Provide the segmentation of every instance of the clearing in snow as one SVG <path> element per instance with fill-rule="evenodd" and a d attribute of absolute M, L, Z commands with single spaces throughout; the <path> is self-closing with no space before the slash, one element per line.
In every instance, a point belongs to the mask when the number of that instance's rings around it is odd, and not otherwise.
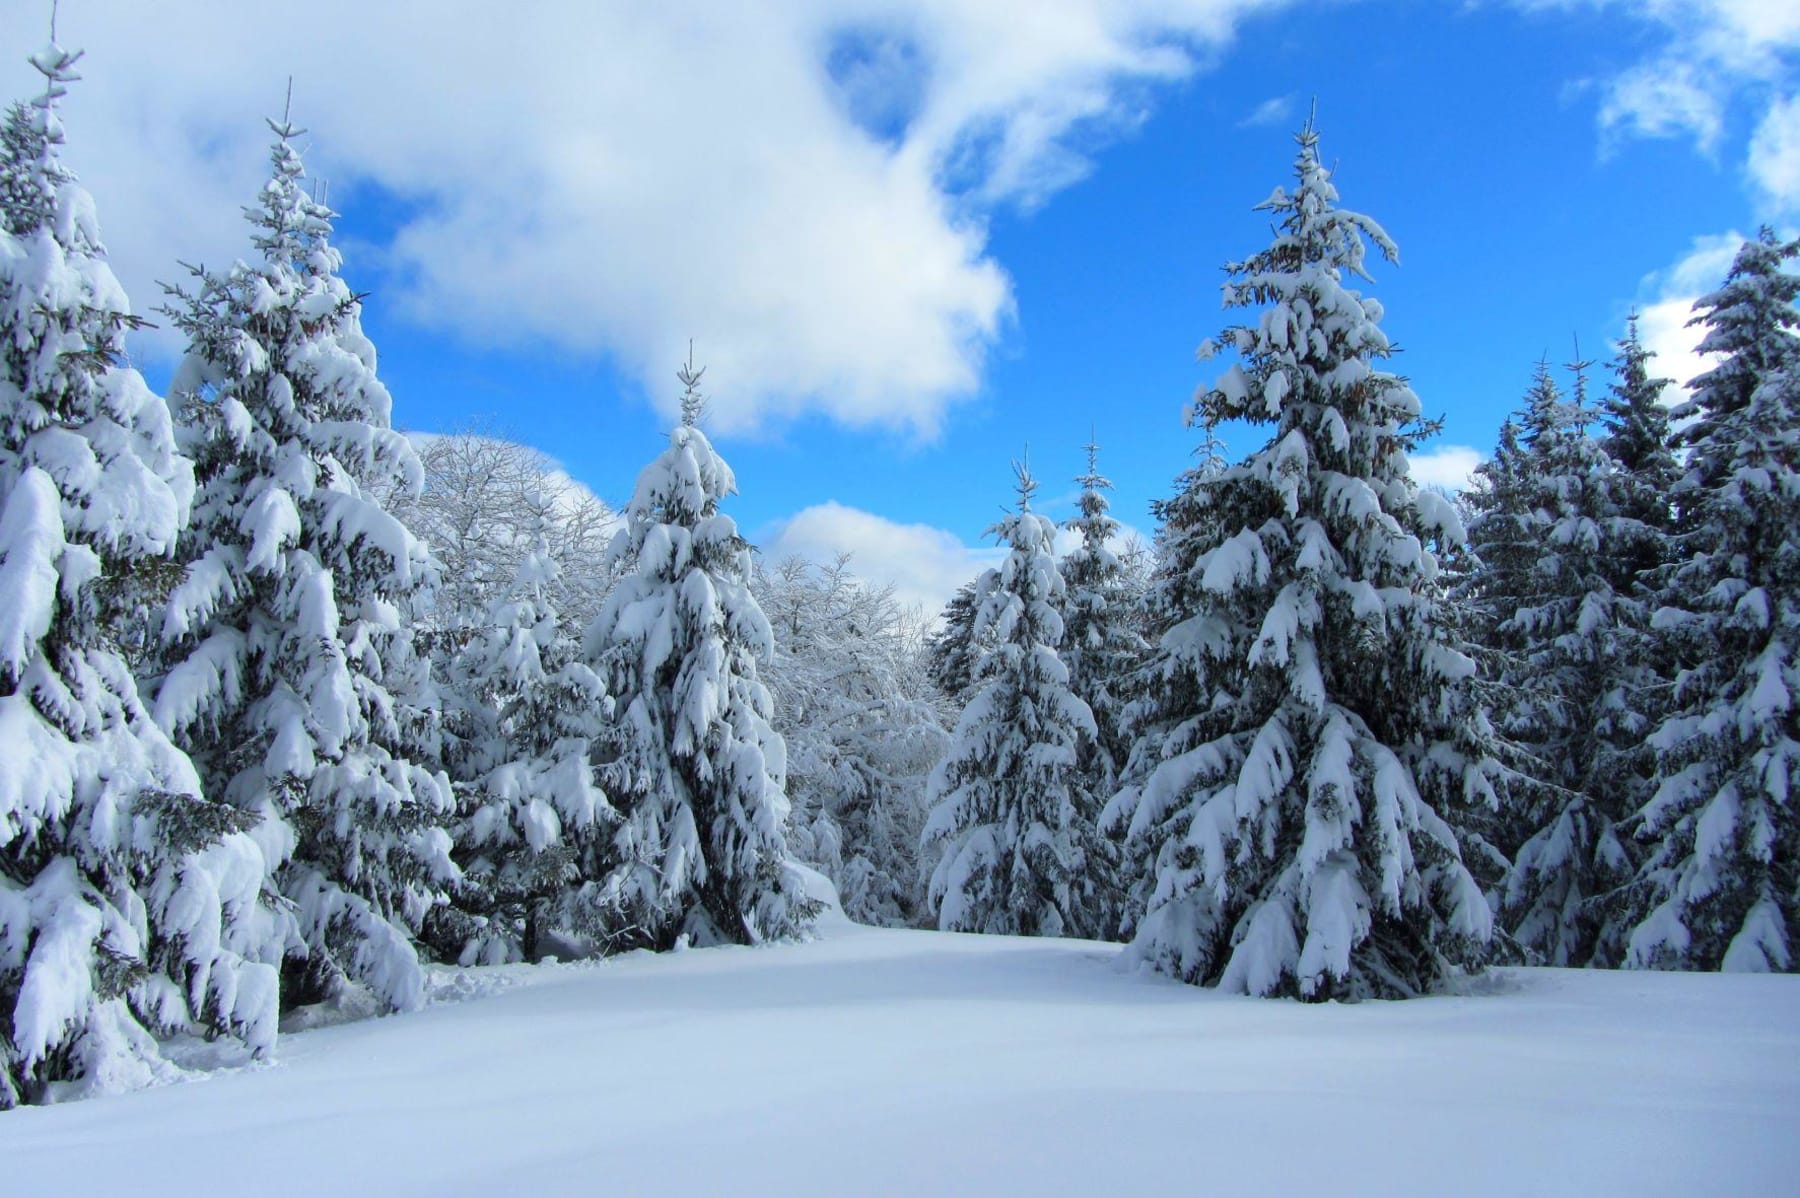
<path fill-rule="evenodd" d="M 194 1194 L 227 1175 L 260 1195 L 664 1194 L 1122 1194 L 1155 1192 L 1392 1194 L 1770 1194 L 1800 1177 L 1800 978 L 1526 969 L 1495 971 L 1455 998 L 1315 1005 L 1228 996 L 1117 968 L 1117 947 L 1089 942 L 869 929 L 835 922 L 814 943 L 625 956 L 602 963 L 435 971 L 436 1000 L 423 1012 L 284 1034 L 275 1065 L 224 1071 L 191 1084 L 0 1115 L 6 1193 Z"/>

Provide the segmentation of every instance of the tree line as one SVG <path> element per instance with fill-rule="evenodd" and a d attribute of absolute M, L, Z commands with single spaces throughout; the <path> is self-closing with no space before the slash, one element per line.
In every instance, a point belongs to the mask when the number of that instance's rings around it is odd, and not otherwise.
<path fill-rule="evenodd" d="M 1018 512 L 996 526 L 1010 557 L 948 604 L 930 661 L 945 690 L 966 699 L 951 750 L 933 777 L 925 847 L 938 926 L 958 930 L 1116 936 L 1131 957 L 1183 979 L 1246 993 L 1316 998 L 1415 995 L 1483 962 L 1734 971 L 1792 971 L 1800 895 L 1800 839 L 1790 794 L 1800 750 L 1793 697 L 1800 688 L 1800 342 L 1794 243 L 1765 230 L 1741 249 L 1722 288 L 1698 301 L 1693 320 L 1714 363 L 1671 408 L 1633 321 L 1596 400 L 1585 360 L 1570 364 L 1566 391 L 1545 362 L 1467 491 L 1453 499 L 1413 483 L 1406 454 L 1437 429 L 1404 379 L 1382 368 L 1391 353 L 1379 303 L 1356 290 L 1370 245 L 1391 261 L 1396 249 L 1375 221 L 1342 208 L 1310 126 L 1300 134 L 1294 181 L 1259 206 L 1276 220 L 1272 244 L 1227 268 L 1226 305 L 1249 313 L 1201 350 L 1234 359 L 1188 410 L 1202 437 L 1197 460 L 1155 510 L 1160 523 L 1149 586 L 1134 589 L 1108 556 L 1103 482 L 1091 467 L 1081 501 L 1083 544 L 1054 570 L 1048 523 L 1030 513 L 1031 479 L 1021 466 Z M 1217 431 L 1227 423 L 1268 428 L 1267 443 L 1235 465 L 1222 458 Z"/>

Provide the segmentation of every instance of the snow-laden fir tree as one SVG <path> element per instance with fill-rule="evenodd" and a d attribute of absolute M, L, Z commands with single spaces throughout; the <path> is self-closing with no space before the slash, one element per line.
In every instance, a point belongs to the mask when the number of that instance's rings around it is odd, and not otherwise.
<path fill-rule="evenodd" d="M 1454 577 L 1455 595 L 1464 612 L 1468 636 L 1485 651 L 1499 645 L 1498 626 L 1529 592 L 1528 578 L 1540 547 L 1533 539 L 1528 510 L 1529 465 L 1527 452 L 1521 443 L 1521 423 L 1516 412 L 1502 420 L 1493 454 L 1473 470 L 1470 487 L 1463 493 L 1468 544 L 1476 563 Z"/>
<path fill-rule="evenodd" d="M 1095 731 L 1092 712 L 1070 688 L 1068 672 L 1057 651 L 1063 636 L 1064 584 L 1054 558 L 1054 523 L 1029 509 L 1036 484 L 1023 464 L 1018 464 L 1018 508 L 989 529 L 1010 550 L 977 614 L 975 634 L 992 642 L 977 668 L 974 691 L 957 723 L 949 750 L 929 781 L 931 813 L 921 836 L 921 868 L 929 871 L 929 903 L 940 930 L 1051 936 L 1097 934 L 1102 911 L 1084 885 L 1091 832 L 1082 819 L 1080 753 Z"/>
<path fill-rule="evenodd" d="M 1099 793 L 1110 794 L 1125 753 L 1118 726 L 1129 674 L 1134 671 L 1146 646 L 1133 625 L 1133 605 L 1123 565 L 1111 546 L 1121 526 L 1110 514 L 1106 494 L 1112 485 L 1098 470 L 1098 445 L 1089 441 L 1087 470 L 1076 479 L 1082 488 L 1077 501 L 1078 515 L 1063 525 L 1081 538 L 1059 561 L 1066 591 L 1064 633 L 1059 652 L 1069 671 L 1072 689 L 1089 705 L 1099 730 L 1093 744 L 1092 769 Z"/>
<path fill-rule="evenodd" d="M 735 475 L 696 424 L 703 407 L 692 362 L 677 374 L 685 387 L 681 420 L 664 452 L 642 471 L 610 555 L 628 568 L 588 631 L 584 649 L 615 703 L 600 780 L 622 821 L 613 840 L 614 864 L 600 896 L 613 913 L 608 946 L 669 948 L 683 937 L 695 943 L 752 943 L 799 934 L 817 909 L 788 865 L 785 745 L 770 723 L 773 702 L 757 671 L 772 651 L 770 625 L 751 591 L 751 550 L 719 503 L 736 490 Z"/>
<path fill-rule="evenodd" d="M 1650 724 L 1638 706 L 1645 686 L 1631 650 L 1643 621 L 1631 578 L 1627 552 L 1638 541 L 1634 523 L 1621 517 L 1617 494 L 1623 472 L 1588 430 L 1595 415 L 1587 399 L 1584 363 L 1574 363 L 1574 394 L 1566 399 L 1541 361 L 1523 414 L 1524 450 L 1493 473 L 1517 471 L 1509 486 L 1483 495 L 1508 506 L 1485 508 L 1476 526 L 1478 550 L 1492 530 L 1502 530 L 1494 554 L 1509 566 L 1508 591 L 1491 627 L 1503 666 L 1497 727 L 1523 754 L 1531 781 L 1517 788 L 1505 846 L 1514 858 L 1502 898 L 1508 925 L 1517 942 L 1551 965 L 1616 964 L 1624 946 L 1610 896 L 1630 876 L 1632 861 L 1618 826 L 1643 797 L 1632 771 Z"/>
<path fill-rule="evenodd" d="M 1170 734 L 1204 704 L 1208 666 L 1188 628 L 1199 608 L 1200 593 L 1195 565 L 1223 539 L 1223 527 L 1210 500 L 1210 488 L 1227 466 L 1215 427 L 1202 419 L 1195 463 L 1177 477 L 1172 497 L 1151 501 L 1152 514 L 1158 519 L 1153 570 L 1142 604 L 1147 650 L 1129 687 L 1132 697 L 1120 712 L 1121 736 L 1128 747 L 1120 771 L 1120 784 L 1147 776 L 1159 761 Z M 1179 836 L 1172 831 L 1128 837 L 1131 804 L 1115 802 L 1109 795 L 1099 820 L 1099 832 L 1120 849 L 1117 883 L 1124 899 L 1118 934 L 1132 938 L 1142 914 L 1150 909 L 1159 876 L 1178 848 Z"/>
<path fill-rule="evenodd" d="M 1674 486 L 1681 472 L 1672 448 L 1668 409 L 1661 399 L 1671 380 L 1651 376 L 1649 363 L 1655 355 L 1641 341 L 1635 314 L 1611 366 L 1613 379 L 1602 405 L 1602 419 L 1607 432 L 1601 445 L 1619 469 L 1615 485 L 1616 519 L 1620 521 L 1614 551 L 1625 555 L 1620 568 L 1633 582 L 1634 593 L 1645 594 L 1653 582 L 1651 575 L 1667 563 L 1670 551 L 1667 538 L 1672 528 Z"/>
<path fill-rule="evenodd" d="M 987 570 L 960 587 L 940 612 L 938 628 L 928 636 L 926 646 L 926 666 L 930 676 L 948 702 L 958 711 L 965 704 L 976 683 L 980 661 L 989 647 L 977 635 L 977 622 L 985 597 L 994 585 L 997 573 Z"/>
<path fill-rule="evenodd" d="M 1138 601 L 1130 589 L 1123 563 L 1110 545 L 1121 525 L 1110 514 L 1106 494 L 1112 485 L 1098 469 L 1098 445 L 1090 438 L 1085 472 L 1076 479 L 1082 488 L 1077 503 L 1079 514 L 1063 525 L 1081 538 L 1059 562 L 1066 589 L 1064 633 L 1059 652 L 1069 673 L 1071 690 L 1087 704 L 1095 721 L 1095 735 L 1083 742 L 1078 771 L 1081 778 L 1079 820 L 1088 830 L 1088 860 L 1082 884 L 1098 917 L 1091 934 L 1109 936 L 1118 934 L 1125 906 L 1116 845 L 1096 833 L 1101 806 L 1114 792 L 1129 749 L 1121 724 L 1132 678 L 1147 648 L 1136 628 Z"/>
<path fill-rule="evenodd" d="M 1718 363 L 1691 383 L 1693 397 L 1671 413 L 1690 452 L 1674 494 L 1679 517 L 1672 567 L 1653 621 L 1678 665 L 1668 716 L 1654 734 L 1662 783 L 1639 814 L 1639 835 L 1649 848 L 1634 890 L 1628 966 L 1737 971 L 1792 970 L 1800 961 L 1794 938 L 1800 922 L 1800 835 L 1793 794 L 1800 749 L 1795 701 L 1800 689 L 1800 383 L 1800 279 L 1784 269 L 1800 243 L 1781 243 L 1767 229 L 1741 249 L 1722 288 L 1697 302 L 1694 322 L 1706 331 L 1699 349 Z"/>
<path fill-rule="evenodd" d="M 63 133 L 56 110 L 78 57 L 52 44 L 31 58 L 46 87 L 34 104 L 10 109 L 0 139 L 0 537 L 0 1108 L 149 1083 L 180 1072 L 163 1058 L 156 1034 L 181 1031 L 234 1038 L 261 1054 L 274 1043 L 278 976 L 266 958 L 272 921 L 259 903 L 267 862 L 238 812 L 203 798 L 193 766 L 149 717 L 117 645 L 115 600 L 171 553 L 193 495 L 191 464 L 178 454 L 167 407 L 124 362 L 124 334 L 134 321 L 101 245 L 93 204 L 61 159 Z"/>
<path fill-rule="evenodd" d="M 546 529 L 540 529 L 535 546 L 518 568 L 514 583 L 459 652 L 442 687 L 447 706 L 447 763 L 460 800 L 454 840 L 463 878 L 434 922 L 432 938 L 463 964 L 540 959 L 557 941 L 578 946 L 584 936 L 602 930 L 591 887 L 610 865 L 608 839 L 615 817 L 594 775 L 592 756 L 605 729 L 608 703 L 600 677 L 579 657 L 578 646 L 561 628 L 551 596 L 559 580 Z"/>
<path fill-rule="evenodd" d="M 1217 535 L 1186 566 L 1192 609 L 1166 632 L 1151 667 L 1195 680 L 1169 692 L 1192 705 L 1153 713 L 1106 822 L 1123 826 L 1157 872 L 1130 952 L 1176 977 L 1248 993 L 1316 998 L 1421 994 L 1481 948 L 1492 922 L 1481 890 L 1462 862 L 1455 822 L 1468 806 L 1494 802 L 1487 726 L 1466 688 L 1474 663 L 1453 644 L 1441 617 L 1432 544 L 1460 541 L 1463 532 L 1450 501 L 1411 482 L 1406 454 L 1421 433 L 1418 400 L 1401 379 L 1378 368 L 1391 351 L 1376 304 L 1345 285 L 1364 274 L 1365 236 L 1391 259 L 1394 246 L 1372 219 L 1340 209 L 1310 125 L 1299 136 L 1296 189 L 1278 188 L 1260 207 L 1278 220 L 1271 247 L 1228 268 L 1227 307 L 1262 307 L 1253 322 L 1225 330 L 1222 345 L 1242 358 L 1197 396 L 1191 417 L 1207 424 L 1237 419 L 1275 425 L 1269 444 L 1239 465 L 1194 482 L 1187 498 Z"/>
<path fill-rule="evenodd" d="M 822 871 L 836 886 L 845 914 L 860 923 L 907 927 L 917 922 L 924 903 L 916 850 L 926 811 L 926 783 L 949 738 L 941 700 L 925 671 L 920 648 L 920 615 L 897 602 L 891 588 L 871 586 L 849 573 L 847 558 L 823 566 L 792 557 L 757 575 L 758 598 L 771 622 L 776 652 L 763 674 L 776 702 L 775 722 L 787 746 L 787 792 L 792 802 L 789 842 L 796 857 Z"/>
<path fill-rule="evenodd" d="M 409 620 L 427 573 L 426 548 L 375 498 L 417 492 L 420 463 L 406 438 L 391 428 L 391 397 L 376 375 L 376 352 L 360 328 L 360 301 L 339 277 L 340 255 L 329 241 L 333 213 L 306 193 L 294 126 L 273 123 L 272 175 L 247 213 L 257 255 L 223 272 L 195 271 L 192 292 L 172 291 L 171 315 L 190 343 L 171 388 L 182 400 L 182 436 L 199 478 L 185 576 L 170 598 L 164 623 L 168 666 L 156 692 L 156 717 L 192 754 L 210 794 L 257 818 L 291 919 L 285 1004 L 333 993 L 347 980 L 365 985 L 390 1009 L 415 1008 L 423 999 L 423 976 L 412 939 L 457 876 L 444 823 L 453 806 L 449 781 L 437 767 L 436 702 L 425 665 L 413 648 Z"/>

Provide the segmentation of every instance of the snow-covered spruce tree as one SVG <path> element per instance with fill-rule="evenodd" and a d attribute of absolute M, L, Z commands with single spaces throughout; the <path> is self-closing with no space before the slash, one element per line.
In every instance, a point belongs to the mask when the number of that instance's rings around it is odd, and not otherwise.
<path fill-rule="evenodd" d="M 1791 970 L 1800 965 L 1794 938 L 1800 922 L 1800 835 L 1793 794 L 1800 749 L 1794 701 L 1800 690 L 1800 383 L 1800 279 L 1783 268 L 1800 243 L 1781 243 L 1767 229 L 1741 249 L 1722 288 L 1698 301 L 1693 322 L 1707 330 L 1699 348 L 1719 362 L 1692 382 L 1693 397 L 1672 413 L 1690 455 L 1674 493 L 1679 517 L 1672 568 L 1653 622 L 1678 664 L 1669 714 L 1654 735 L 1662 782 L 1637 817 L 1649 851 L 1634 888 L 1626 964 L 1636 967 L 1741 971 Z"/>
<path fill-rule="evenodd" d="M 578 946 L 584 936 L 601 931 L 601 916 L 584 902 L 592 893 L 583 883 L 599 879 L 610 864 L 608 838 L 615 817 L 595 778 L 591 756 L 604 731 L 608 704 L 601 679 L 579 656 L 577 643 L 561 630 L 551 596 L 558 578 L 546 528 L 517 571 L 514 583 L 459 652 L 441 689 L 446 696 L 447 762 L 460 800 L 455 832 L 456 858 L 463 874 L 447 907 L 437 909 L 429 937 L 463 964 L 540 959 L 558 940 Z"/>
<path fill-rule="evenodd" d="M 425 664 L 413 650 L 409 620 L 428 565 L 425 547 L 373 497 L 417 491 L 420 465 L 410 443 L 390 426 L 391 398 L 375 374 L 375 350 L 360 329 L 360 302 L 339 276 L 340 254 L 329 244 L 332 212 L 306 194 L 293 125 L 273 125 L 272 175 L 248 215 L 258 256 L 219 274 L 195 269 L 192 293 L 171 289 L 170 315 L 190 341 L 171 388 L 183 400 L 184 442 L 200 480 L 185 576 L 172 594 L 164 623 L 169 665 L 156 693 L 156 716 L 192 754 L 210 794 L 258 818 L 292 922 L 283 999 L 289 1005 L 333 993 L 346 979 L 364 984 L 390 1009 L 411 1009 L 423 1000 L 423 975 L 411 937 L 457 875 L 443 823 L 453 805 L 448 780 L 436 767 L 436 703 Z"/>
<path fill-rule="evenodd" d="M 93 204 L 61 160 L 63 134 L 56 110 L 78 57 L 52 44 L 31 59 L 47 83 L 36 103 L 9 110 L 0 142 L 0 476 L 0 1108 L 146 1084 L 180 1072 L 164 1059 L 155 1035 L 188 1030 L 235 1038 L 260 1055 L 274 1044 L 278 976 L 264 957 L 270 920 L 258 904 L 266 862 L 239 812 L 203 798 L 195 769 L 148 716 L 112 631 L 114 599 L 170 554 L 193 496 L 192 466 L 177 453 L 168 408 L 123 361 L 125 332 L 134 321 L 101 245 Z"/>
<path fill-rule="evenodd" d="M 751 591 L 751 550 L 719 503 L 737 489 L 733 473 L 696 424 L 703 405 L 692 363 L 677 373 L 685 388 L 681 423 L 671 434 L 668 448 L 641 473 L 610 557 L 629 566 L 587 633 L 585 652 L 614 700 L 614 716 L 599 778 L 622 821 L 613 839 L 613 864 L 598 898 L 614 915 L 605 941 L 612 949 L 669 948 L 684 936 L 696 943 L 752 943 L 799 934 L 817 911 L 788 865 L 785 745 L 770 723 L 772 701 L 757 672 L 773 646 L 769 624 Z"/>
<path fill-rule="evenodd" d="M 1512 809 L 1517 831 L 1505 842 L 1514 859 L 1504 893 L 1504 911 L 1515 940 L 1551 965 L 1617 964 L 1624 943 L 1608 897 L 1629 877 L 1633 863 L 1617 827 L 1643 797 L 1631 771 L 1650 724 L 1637 707 L 1643 686 L 1630 651 L 1642 619 L 1626 561 L 1637 532 L 1618 512 L 1619 467 L 1587 430 L 1594 416 L 1586 398 L 1585 363 L 1573 364 L 1575 391 L 1565 402 L 1545 364 L 1540 362 L 1524 415 L 1525 448 L 1510 498 L 1514 509 L 1486 513 L 1536 550 L 1528 561 L 1518 562 L 1506 613 L 1493 627 L 1504 653 L 1503 692 L 1508 698 L 1499 729 L 1527 755 L 1531 784 L 1519 786 Z"/>
<path fill-rule="evenodd" d="M 1480 950 L 1492 923 L 1480 888 L 1461 860 L 1455 821 L 1468 806 L 1495 802 L 1486 723 L 1466 688 L 1474 663 L 1452 643 L 1441 617 L 1431 543 L 1460 541 L 1463 530 L 1448 499 L 1413 485 L 1406 454 L 1421 433 L 1418 400 L 1401 379 L 1376 367 L 1391 352 L 1376 303 L 1345 287 L 1346 276 L 1363 276 L 1364 237 L 1392 259 L 1394 246 L 1372 219 L 1340 209 L 1310 125 L 1299 136 L 1296 189 L 1279 188 L 1260 206 L 1279 220 L 1271 247 L 1228 269 L 1227 306 L 1264 306 L 1252 324 L 1226 329 L 1222 342 L 1243 359 L 1197 396 L 1191 416 L 1206 424 L 1239 419 L 1276 426 L 1265 448 L 1190 490 L 1220 536 L 1188 568 L 1193 610 L 1163 636 L 1160 659 L 1198 678 L 1192 708 L 1158 720 L 1108 812 L 1156 862 L 1155 884 L 1130 952 L 1175 977 L 1257 995 L 1294 994 L 1307 998 L 1419 995 Z"/>
<path fill-rule="evenodd" d="M 941 700 L 925 672 L 920 649 L 922 616 L 898 604 L 891 588 L 870 586 L 850 574 L 845 557 L 823 566 L 792 557 L 758 573 L 755 587 L 773 629 L 775 652 L 763 674 L 775 700 L 775 720 L 787 747 L 787 792 L 793 806 L 788 840 L 795 855 L 824 873 L 836 886 L 846 915 L 859 922 L 905 927 L 918 922 L 924 904 L 916 851 L 926 812 L 926 783 L 949 738 Z"/>
<path fill-rule="evenodd" d="M 1088 470 L 1076 479 L 1082 488 L 1078 501 L 1078 515 L 1063 525 L 1082 539 L 1059 561 L 1066 591 L 1064 636 L 1059 651 L 1069 671 L 1072 689 L 1089 705 L 1098 728 L 1090 770 L 1098 793 L 1110 795 L 1125 754 L 1118 725 L 1129 673 L 1133 673 L 1146 647 L 1133 626 L 1132 604 L 1122 563 L 1109 544 L 1118 534 L 1119 522 L 1111 516 L 1105 493 L 1112 485 L 1097 469 L 1098 446 L 1091 442 L 1086 446 Z"/>
<path fill-rule="evenodd" d="M 1209 668 L 1190 629 L 1200 604 L 1198 562 L 1224 539 L 1223 525 L 1210 500 L 1211 488 L 1227 466 L 1215 427 L 1202 419 L 1196 463 L 1177 477 L 1172 497 L 1152 501 L 1152 512 L 1158 520 L 1153 571 L 1143 601 L 1143 620 L 1149 647 L 1129 687 L 1132 696 L 1121 712 L 1121 737 L 1129 747 L 1120 772 L 1121 788 L 1140 785 L 1164 758 L 1165 748 L 1178 753 L 1181 730 L 1211 695 L 1204 684 Z M 1118 883 L 1124 901 L 1118 933 L 1130 939 L 1144 912 L 1150 910 L 1159 877 L 1173 861 L 1182 835 L 1173 826 L 1128 836 L 1134 805 L 1109 798 L 1100 815 L 1099 832 L 1118 848 Z M 1179 819 L 1179 810 L 1172 810 L 1165 819 Z"/>
<path fill-rule="evenodd" d="M 1106 936 L 1118 935 L 1125 905 L 1116 844 L 1097 834 L 1100 806 L 1114 793 L 1129 749 L 1121 725 L 1126 694 L 1147 647 L 1136 627 L 1138 597 L 1131 593 L 1123 564 L 1110 546 L 1120 527 L 1110 513 L 1105 493 L 1112 485 L 1097 469 L 1098 445 L 1089 439 L 1086 471 L 1075 480 L 1081 485 L 1077 515 L 1064 525 L 1082 538 L 1059 562 L 1066 590 L 1064 635 L 1059 652 L 1069 673 L 1071 690 L 1087 704 L 1095 721 L 1096 735 L 1084 741 L 1077 769 L 1082 781 L 1076 790 L 1083 802 L 1077 816 L 1087 832 L 1088 860 L 1082 884 L 1097 915 L 1092 934 Z"/>
<path fill-rule="evenodd" d="M 1650 376 L 1649 364 L 1654 355 L 1640 340 L 1636 315 L 1632 316 L 1611 368 L 1614 379 L 1602 404 L 1602 419 L 1607 432 L 1601 445 L 1619 468 L 1615 488 L 1616 519 L 1630 522 L 1619 527 L 1614 551 L 1625 555 L 1620 567 L 1632 581 L 1634 593 L 1646 594 L 1653 574 L 1669 561 L 1668 535 L 1672 531 L 1674 486 L 1681 473 L 1672 448 L 1668 408 L 1662 402 L 1663 392 L 1672 380 Z"/>
<path fill-rule="evenodd" d="M 977 635 L 977 620 L 986 596 L 995 584 L 996 572 L 989 569 L 959 588 L 941 611 L 938 628 L 926 639 L 926 664 L 928 673 L 947 701 L 959 711 L 975 686 L 980 662 L 989 647 Z"/>
<path fill-rule="evenodd" d="M 1531 462 L 1518 412 L 1503 419 L 1493 455 L 1474 469 L 1469 486 L 1452 500 L 1467 531 L 1465 544 L 1440 546 L 1441 620 L 1451 629 L 1453 638 L 1477 663 L 1477 672 L 1467 684 L 1490 722 L 1525 706 L 1515 687 L 1520 675 L 1517 637 L 1500 627 L 1518 608 L 1531 602 L 1532 572 L 1541 549 L 1530 508 Z M 1516 801 L 1468 810 L 1460 827 L 1465 863 L 1483 886 L 1493 908 L 1501 905 L 1513 865 L 1512 853 L 1529 834 Z M 1535 787 L 1537 770 L 1527 748 L 1496 732 L 1491 748 L 1515 788 Z M 1524 961 L 1530 953 L 1513 945 L 1502 927 L 1490 947 L 1490 959 Z"/>
<path fill-rule="evenodd" d="M 1018 464 L 1019 507 L 988 530 L 1011 548 L 978 612 L 975 633 L 993 641 L 978 667 L 973 694 L 957 723 L 949 752 L 932 773 L 929 796 L 931 812 L 921 837 L 921 868 L 929 871 L 929 903 L 940 930 L 1052 936 L 1097 934 L 1101 909 L 1084 887 L 1090 831 L 1083 823 L 1078 763 L 1084 742 L 1095 734 L 1092 712 L 1070 688 L 1067 669 L 1060 657 L 1065 589 L 1053 555 L 1054 524 L 1029 509 L 1036 484 L 1023 464 Z"/>

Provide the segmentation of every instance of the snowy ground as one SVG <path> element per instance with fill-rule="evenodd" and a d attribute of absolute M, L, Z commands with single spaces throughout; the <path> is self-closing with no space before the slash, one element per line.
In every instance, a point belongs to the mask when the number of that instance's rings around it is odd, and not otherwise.
<path fill-rule="evenodd" d="M 908 1194 L 1701 1194 L 1792 1194 L 1800 1173 L 1800 979 L 1504 970 L 1467 997 L 1323 1007 L 1231 998 L 1115 970 L 1105 945 L 872 930 L 843 926 L 808 945 L 634 957 L 596 965 L 491 970 L 443 986 L 439 1003 L 419 1014 L 284 1035 L 278 1063 L 139 1094 L 0 1114 L 0 1193 L 177 1195 Z"/>

